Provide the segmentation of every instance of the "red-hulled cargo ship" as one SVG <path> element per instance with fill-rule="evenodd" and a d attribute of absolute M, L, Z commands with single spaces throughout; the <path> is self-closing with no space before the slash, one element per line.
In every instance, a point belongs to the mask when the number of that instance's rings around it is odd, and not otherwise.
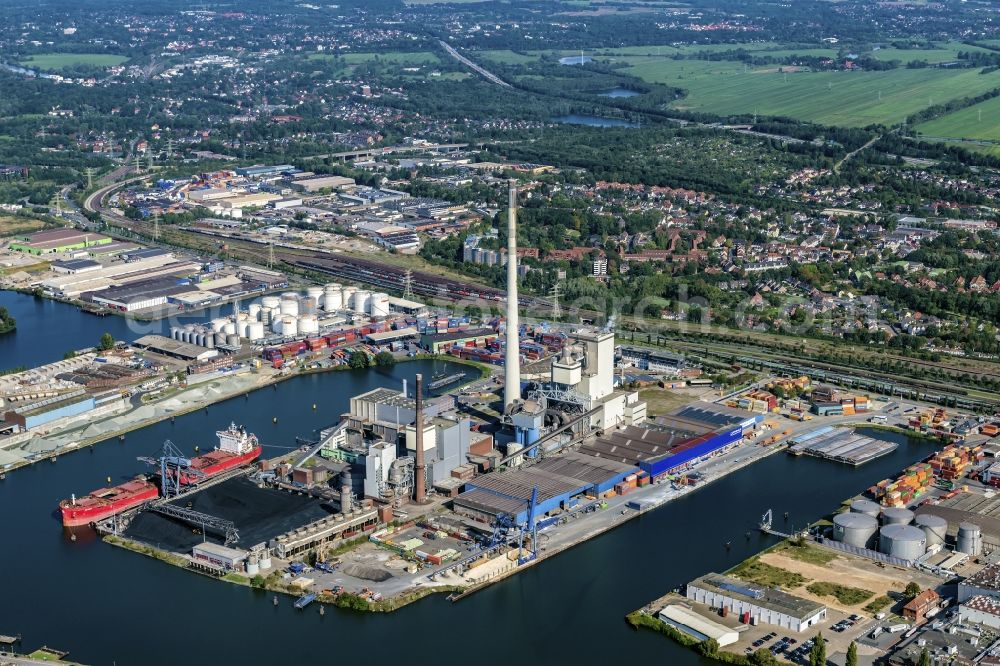
<path fill-rule="evenodd" d="M 99 521 L 140 505 L 147 501 L 155 499 L 159 496 L 159 488 L 145 477 L 139 477 L 117 486 L 96 490 L 84 497 L 78 499 L 74 496 L 60 503 L 63 525 L 69 527 L 85 525 Z"/>
<path fill-rule="evenodd" d="M 247 432 L 244 426 L 238 426 L 233 422 L 228 429 L 216 433 L 220 443 L 216 449 L 208 453 L 190 459 L 190 469 L 195 472 L 191 474 L 182 473 L 181 480 L 183 484 L 192 485 L 202 482 L 218 474 L 253 462 L 261 455 L 262 449 L 255 435 Z"/>

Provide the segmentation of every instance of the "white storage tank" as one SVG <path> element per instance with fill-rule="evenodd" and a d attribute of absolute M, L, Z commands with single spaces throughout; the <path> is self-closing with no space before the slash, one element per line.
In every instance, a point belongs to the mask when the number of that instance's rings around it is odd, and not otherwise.
<path fill-rule="evenodd" d="M 908 525 L 913 521 L 914 513 L 908 509 L 896 507 L 888 507 L 882 510 L 882 521 L 884 525 Z"/>
<path fill-rule="evenodd" d="M 339 291 L 331 291 L 324 294 L 323 307 L 328 312 L 339 310 L 343 308 L 343 296 L 342 292 L 338 290 Z"/>
<path fill-rule="evenodd" d="M 251 323 L 255 323 L 248 321 L 241 321 L 238 325 L 238 334 L 243 338 L 250 338 L 250 333 L 249 331 Z"/>
<path fill-rule="evenodd" d="M 251 303 L 248 308 L 248 314 L 250 319 L 254 321 L 260 321 L 260 314 L 263 306 L 259 303 Z"/>
<path fill-rule="evenodd" d="M 227 345 L 231 347 L 240 347 L 240 341 L 239 336 L 235 334 L 230 334 L 232 335 L 227 335 L 226 340 Z"/>
<path fill-rule="evenodd" d="M 204 346 L 209 349 L 213 349 L 215 346 L 216 337 L 217 333 L 207 333 L 205 336 Z"/>
<path fill-rule="evenodd" d="M 372 294 L 368 312 L 373 317 L 389 317 L 389 296 L 385 293 L 379 292 Z"/>
<path fill-rule="evenodd" d="M 251 340 L 258 340 L 263 338 L 265 333 L 265 328 L 263 322 L 250 322 L 248 329 L 248 333 L 247 337 Z"/>
<path fill-rule="evenodd" d="M 237 334 L 236 323 L 230 322 L 225 324 L 222 331 L 228 336 Z"/>
<path fill-rule="evenodd" d="M 297 316 L 299 313 L 299 301 L 282 298 L 279 308 L 279 310 L 282 315 Z"/>
<path fill-rule="evenodd" d="M 317 310 L 318 299 L 308 296 L 300 300 L 300 314 L 315 314 Z"/>
<path fill-rule="evenodd" d="M 222 331 L 225 326 L 230 320 L 224 317 L 220 317 L 212 320 L 211 324 L 213 331 L 217 333 L 220 331 Z"/>
<path fill-rule="evenodd" d="M 835 515 L 833 519 L 833 540 L 861 548 L 869 547 L 873 538 L 878 530 L 878 519 L 866 513 L 855 513 L 849 512 Z"/>
<path fill-rule="evenodd" d="M 263 308 L 276 309 L 280 306 L 280 298 L 276 296 L 264 296 L 261 300 L 261 304 Z"/>
<path fill-rule="evenodd" d="M 271 568 L 272 566 L 271 556 L 269 552 L 265 551 L 262 555 L 260 561 L 260 565 L 261 569 L 266 570 Z"/>
<path fill-rule="evenodd" d="M 171 338 L 174 340 L 179 340 L 183 329 L 175 326 L 170 328 L 171 334 Z"/>
<path fill-rule="evenodd" d="M 270 324 L 271 322 L 273 310 L 268 307 L 262 307 L 259 314 L 259 320 L 266 326 Z"/>
<path fill-rule="evenodd" d="M 934 545 L 944 545 L 948 528 L 948 524 L 947 520 L 934 514 L 925 513 L 916 516 L 914 520 L 914 525 L 924 531 L 927 541 L 927 546 L 930 547 Z"/>
<path fill-rule="evenodd" d="M 318 318 L 312 314 L 307 314 L 299 317 L 298 322 L 298 332 L 302 335 L 311 335 L 319 332 Z"/>
<path fill-rule="evenodd" d="M 324 292 L 324 288 L 319 286 L 312 286 L 308 287 L 306 293 L 307 297 L 312 298 L 318 301 Z"/>
<path fill-rule="evenodd" d="M 851 503 L 850 510 L 853 513 L 859 513 L 868 515 L 877 518 L 881 511 L 881 506 L 878 504 L 872 501 L 864 499 L 860 499 Z"/>
<path fill-rule="evenodd" d="M 352 297 L 350 306 L 353 311 L 367 314 L 369 311 L 371 299 L 371 292 L 364 290 L 357 290 Z"/>
<path fill-rule="evenodd" d="M 352 302 L 354 293 L 358 291 L 358 287 L 350 285 L 343 287 L 342 294 L 342 301 L 344 309 L 352 307 Z"/>
<path fill-rule="evenodd" d="M 227 337 L 224 332 L 220 332 L 215 334 L 215 344 L 220 346 L 227 345 Z"/>
<path fill-rule="evenodd" d="M 284 336 L 294 336 L 298 334 L 297 318 L 295 316 L 287 315 L 283 315 L 280 320 L 281 324 L 280 333 Z"/>
<path fill-rule="evenodd" d="M 926 554 L 926 537 L 923 530 L 911 525 L 901 524 L 888 524 L 881 528 L 879 541 L 880 545 L 879 550 L 884 554 L 911 562 Z"/>
<path fill-rule="evenodd" d="M 956 543 L 956 551 L 973 556 L 979 556 L 982 552 L 982 536 L 980 527 L 972 523 L 964 522 L 959 525 Z"/>

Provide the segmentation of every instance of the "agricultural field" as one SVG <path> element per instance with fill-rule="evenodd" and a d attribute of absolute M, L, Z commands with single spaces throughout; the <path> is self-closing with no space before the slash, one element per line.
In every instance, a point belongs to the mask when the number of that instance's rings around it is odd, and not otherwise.
<path fill-rule="evenodd" d="M 882 61 L 890 61 L 897 60 L 903 63 L 918 61 L 925 61 L 930 64 L 938 64 L 957 60 L 959 51 L 990 53 L 988 49 L 972 46 L 958 42 L 945 42 L 934 46 L 935 48 L 925 49 L 921 48 L 911 49 L 883 48 L 873 51 L 870 55 L 875 59 Z"/>
<path fill-rule="evenodd" d="M 516 65 L 528 63 L 532 63 L 538 61 L 544 52 L 531 52 L 531 54 L 523 54 L 508 50 L 488 50 L 484 51 L 479 51 L 471 54 L 475 59 L 486 62 L 486 61 L 504 64 Z"/>
<path fill-rule="evenodd" d="M 122 64 L 129 59 L 124 56 L 109 54 L 63 53 L 56 53 L 52 54 L 37 54 L 19 62 L 21 65 L 44 70 L 60 70 L 81 65 L 100 67 L 110 67 Z"/>
<path fill-rule="evenodd" d="M 18 234 L 30 233 L 43 229 L 47 225 L 43 221 L 32 218 L 8 215 L 0 215 L 0 238 L 12 236 Z"/>
<path fill-rule="evenodd" d="M 625 59 L 630 64 L 624 71 L 649 81 L 684 88 L 688 95 L 674 103 L 674 108 L 722 115 L 758 113 L 762 115 L 785 116 L 830 125 L 861 127 L 873 124 L 895 124 L 932 104 L 981 93 L 1000 86 L 1000 72 L 981 74 L 979 69 L 901 69 L 874 72 L 826 71 L 789 71 L 789 67 L 747 68 L 742 63 L 689 60 L 677 61 L 632 57 Z"/>
<path fill-rule="evenodd" d="M 994 142 L 1000 142 L 1000 97 L 990 99 L 918 125 L 914 128 L 925 137 L 932 138 L 965 139 Z"/>

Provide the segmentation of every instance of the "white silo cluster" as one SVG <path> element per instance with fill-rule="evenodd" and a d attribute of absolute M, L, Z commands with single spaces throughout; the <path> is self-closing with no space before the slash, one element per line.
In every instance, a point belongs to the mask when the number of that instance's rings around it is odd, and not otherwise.
<path fill-rule="evenodd" d="M 171 337 L 176 340 L 211 348 L 217 346 L 239 346 L 241 340 L 258 341 L 274 336 L 301 338 L 317 335 L 324 327 L 343 323 L 343 317 L 333 322 L 334 315 L 342 313 L 355 320 L 364 316 L 384 318 L 389 316 L 389 295 L 382 292 L 373 292 L 354 286 L 331 283 L 326 285 L 309 287 L 304 294 L 290 291 L 281 294 L 264 296 L 259 303 L 251 303 L 246 311 L 240 311 L 231 316 L 216 318 L 206 325 L 185 325 L 171 328 Z"/>
<path fill-rule="evenodd" d="M 868 500 L 857 500 L 851 504 L 850 511 L 834 516 L 832 536 L 834 540 L 859 548 L 876 549 L 883 554 L 909 562 L 917 560 L 923 556 L 932 548 L 944 547 L 948 526 L 947 520 L 932 514 L 922 514 L 917 516 L 909 509 L 898 507 L 882 507 Z M 975 550 L 975 535 L 979 528 L 970 524 L 966 532 L 968 544 L 962 544 L 963 531 L 960 527 L 958 550 L 963 552 Z"/>

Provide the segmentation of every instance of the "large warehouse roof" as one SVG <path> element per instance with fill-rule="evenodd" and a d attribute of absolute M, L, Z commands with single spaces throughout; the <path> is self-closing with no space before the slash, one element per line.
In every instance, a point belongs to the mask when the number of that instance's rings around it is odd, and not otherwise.
<path fill-rule="evenodd" d="M 466 485 L 471 489 L 459 495 L 454 502 L 491 514 L 509 513 L 515 515 L 525 510 L 535 488 L 538 488 L 538 504 L 562 496 L 571 496 L 616 476 L 633 471 L 635 466 L 608 460 L 603 460 L 582 453 L 573 452 L 550 457 L 532 466 L 505 472 L 483 475 Z"/>

